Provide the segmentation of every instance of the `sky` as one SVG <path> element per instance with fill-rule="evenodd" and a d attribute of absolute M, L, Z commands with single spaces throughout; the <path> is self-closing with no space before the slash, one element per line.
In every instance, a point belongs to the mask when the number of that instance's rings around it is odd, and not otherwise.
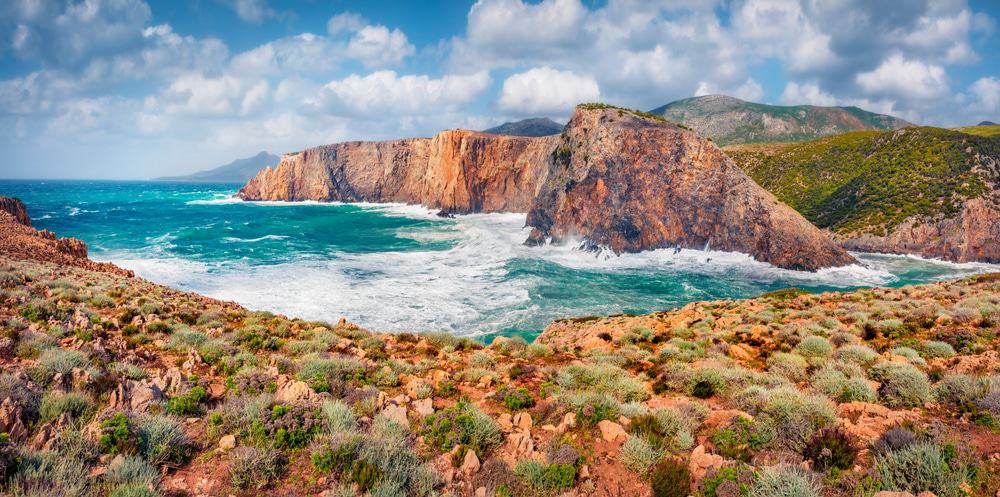
<path fill-rule="evenodd" d="M 596 101 L 647 110 L 681 98 L 716 93 L 772 104 L 855 105 L 927 125 L 954 126 L 1000 120 L 1000 2 L 953 0 L 570 0 L 390 1 L 301 0 L 1 0 L 0 11 L 0 178 L 138 179 L 195 172 L 265 151 L 279 154 L 339 141 L 425 136 L 450 128 L 482 129 L 511 120 L 544 115 L 564 122 L 578 103 Z"/>

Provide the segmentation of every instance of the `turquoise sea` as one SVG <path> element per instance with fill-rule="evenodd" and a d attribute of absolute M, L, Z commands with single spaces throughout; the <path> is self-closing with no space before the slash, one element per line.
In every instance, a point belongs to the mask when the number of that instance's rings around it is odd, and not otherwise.
<path fill-rule="evenodd" d="M 679 306 L 694 300 L 747 297 L 793 285 L 818 291 L 878 285 L 896 286 L 1000 269 L 997 265 L 957 264 L 900 256 L 857 255 L 864 265 L 808 273 L 777 269 L 737 253 L 662 250 L 619 256 L 584 252 L 571 247 L 525 248 L 524 214 L 482 214 L 443 219 L 424 207 L 392 204 L 346 204 L 243 202 L 230 198 L 240 185 L 89 181 L 0 181 L 0 194 L 24 199 L 36 227 L 87 241 L 94 259 L 116 262 L 155 282 L 297 317 L 333 321 L 343 317 L 372 329 L 384 331 L 446 331 L 463 335 L 520 334 L 531 337 L 554 319 L 574 316 L 648 312 Z"/>

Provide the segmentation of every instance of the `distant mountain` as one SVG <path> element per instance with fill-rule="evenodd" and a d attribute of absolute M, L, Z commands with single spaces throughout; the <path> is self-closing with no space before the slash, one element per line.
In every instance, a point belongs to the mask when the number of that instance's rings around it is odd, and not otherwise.
<path fill-rule="evenodd" d="M 513 122 L 508 122 L 498 126 L 484 130 L 482 132 L 491 134 L 520 136 L 529 136 L 533 137 L 554 135 L 562 132 L 564 126 L 548 118 L 531 118 Z"/>
<path fill-rule="evenodd" d="M 269 165 L 277 165 L 281 158 L 263 151 L 254 156 L 236 160 L 228 164 L 211 169 L 194 173 L 189 175 L 153 178 L 157 181 L 202 182 L 219 182 L 244 183 L 255 176 L 260 170 Z"/>
<path fill-rule="evenodd" d="M 856 107 L 824 107 L 807 105 L 795 106 L 779 106 L 754 103 L 723 95 L 706 95 L 676 101 L 649 111 L 669 120 L 693 129 L 700 134 L 711 138 L 721 146 L 733 144 L 788 142 L 804 141 L 820 137 L 853 131 L 872 130 L 893 130 L 912 125 L 906 121 L 892 116 L 869 112 Z"/>
<path fill-rule="evenodd" d="M 992 126 L 997 125 L 997 123 L 990 121 L 986 120 L 988 121 L 983 121 L 978 124 L 980 126 Z"/>

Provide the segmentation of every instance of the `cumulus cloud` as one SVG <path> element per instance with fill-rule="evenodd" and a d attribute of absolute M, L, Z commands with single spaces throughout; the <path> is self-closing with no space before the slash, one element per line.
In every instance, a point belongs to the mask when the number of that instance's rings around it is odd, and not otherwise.
<path fill-rule="evenodd" d="M 208 78 L 199 74 L 183 75 L 173 81 L 162 96 L 164 110 L 169 113 L 180 113 L 201 116 L 247 116 L 259 110 L 267 101 L 270 91 L 269 84 L 262 80 L 246 80 L 227 75 L 215 78 Z"/>
<path fill-rule="evenodd" d="M 415 47 L 409 42 L 405 34 L 398 29 L 389 30 L 386 26 L 366 26 L 359 30 L 351 39 L 347 47 L 347 53 L 352 57 L 361 61 L 367 67 L 380 67 L 390 65 L 399 65 L 405 57 L 412 55 L 415 51 Z"/>
<path fill-rule="evenodd" d="M 786 105 L 800 105 L 804 104 L 820 106 L 832 106 L 837 105 L 837 101 L 834 96 L 821 90 L 816 83 L 806 83 L 802 84 L 792 81 L 787 84 L 779 98 L 780 102 Z"/>
<path fill-rule="evenodd" d="M 970 87 L 970 92 L 976 97 L 975 108 L 980 112 L 985 112 L 994 113 L 1000 111 L 1000 80 L 995 77 L 983 77 L 974 82 Z"/>
<path fill-rule="evenodd" d="M 256 23 L 260 23 L 267 18 L 276 16 L 276 12 L 269 7 L 266 0 L 223 0 L 223 3 L 234 11 L 240 19 L 249 22 Z"/>
<path fill-rule="evenodd" d="M 522 115 L 564 115 L 579 103 L 600 100 L 600 91 L 597 83 L 592 77 L 577 75 L 570 71 L 562 71 L 546 67 L 540 67 L 512 75 L 504 81 L 498 104 L 500 109 Z"/>
<path fill-rule="evenodd" d="M 452 111 L 478 97 L 490 85 L 490 77 L 485 71 L 464 75 L 447 75 L 437 79 L 422 75 L 398 75 L 394 71 L 382 70 L 363 76 L 355 74 L 340 80 L 332 81 L 323 87 L 318 97 L 307 102 L 312 109 L 368 119 L 379 119 L 388 116 L 410 115 Z"/>
<path fill-rule="evenodd" d="M 694 93 L 695 96 L 700 96 L 714 94 L 725 94 L 749 101 L 759 101 L 763 96 L 763 88 L 757 81 L 752 78 L 748 78 L 747 80 L 737 87 L 723 88 L 718 87 L 709 82 L 704 81 L 700 83 Z"/>
<path fill-rule="evenodd" d="M 900 96 L 905 98 L 924 99 L 939 98 L 948 92 L 948 83 L 944 69 L 940 66 L 913 60 L 908 60 L 899 54 L 894 54 L 888 58 L 873 71 L 858 74 L 857 82 L 869 95 L 880 96 Z"/>

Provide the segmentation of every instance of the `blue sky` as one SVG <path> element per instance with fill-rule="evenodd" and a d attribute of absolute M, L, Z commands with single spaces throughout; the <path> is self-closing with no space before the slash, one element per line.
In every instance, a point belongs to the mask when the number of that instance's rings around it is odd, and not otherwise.
<path fill-rule="evenodd" d="M 1000 2 L 955 0 L 670 0 L 546 1 L 498 0 L 429 2 L 224 0 L 5 0 L 0 13 L 0 177 L 138 179 L 204 169 L 264 150 L 280 153 L 336 141 L 430 135 L 439 130 L 459 127 L 479 129 L 523 117 L 544 116 L 565 120 L 576 103 L 598 100 L 646 110 L 683 97 L 721 92 L 749 100 L 780 104 L 854 105 L 928 125 L 953 126 L 1000 119 Z"/>

